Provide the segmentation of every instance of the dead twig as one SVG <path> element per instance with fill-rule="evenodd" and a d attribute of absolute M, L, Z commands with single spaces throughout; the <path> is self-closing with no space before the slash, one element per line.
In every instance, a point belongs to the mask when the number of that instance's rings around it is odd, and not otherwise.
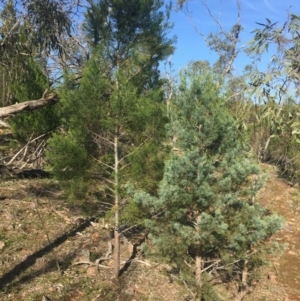
<path fill-rule="evenodd" d="M 90 266 L 94 266 L 103 268 L 108 269 L 113 269 L 113 267 L 107 266 L 101 264 L 97 264 L 93 262 L 87 261 L 81 261 L 73 263 L 73 265 L 77 265 L 86 264 Z"/>

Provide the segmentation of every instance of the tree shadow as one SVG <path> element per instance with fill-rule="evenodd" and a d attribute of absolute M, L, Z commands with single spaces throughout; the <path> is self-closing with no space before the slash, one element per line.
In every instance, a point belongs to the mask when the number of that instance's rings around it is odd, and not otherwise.
<path fill-rule="evenodd" d="M 18 276 L 36 263 L 36 260 L 42 257 L 46 254 L 50 252 L 56 247 L 63 243 L 69 238 L 76 235 L 77 232 L 81 232 L 86 228 L 90 226 L 90 222 L 95 220 L 95 218 L 90 218 L 75 228 L 64 234 L 56 238 L 54 241 L 43 248 L 26 257 L 23 261 L 18 264 L 8 272 L 3 275 L 0 279 L 0 288 L 11 289 L 16 283 L 11 284 Z M 26 275 L 16 282 L 18 283 L 22 283 L 30 280 L 43 273 L 56 269 L 56 261 L 54 260 L 48 263 L 47 266 L 42 269 L 30 274 L 31 275 Z M 64 269 L 66 269 L 67 265 L 71 263 L 71 260 L 73 255 L 69 254 L 66 258 L 66 262 L 64 262 Z"/>
<path fill-rule="evenodd" d="M 6 293 L 10 293 L 11 291 L 17 289 L 15 288 L 19 286 L 22 284 L 27 283 L 31 281 L 35 278 L 47 273 L 49 273 L 53 271 L 57 271 L 57 263 L 55 259 L 53 259 L 49 261 L 48 260 L 47 265 L 37 270 L 20 277 L 19 279 L 6 284 L 5 289 Z M 61 262 L 59 262 L 62 274 L 71 264 L 72 261 L 76 255 L 76 251 L 66 255 Z"/>
<path fill-rule="evenodd" d="M 28 186 L 26 190 L 27 194 L 31 196 L 38 198 L 44 197 L 45 198 L 57 199 L 61 199 L 62 190 L 58 183 L 55 182 L 50 180 L 49 178 L 46 182 L 43 178 L 42 180 L 37 179 L 37 180 L 31 182 Z"/>
<path fill-rule="evenodd" d="M 129 258 L 121 269 L 120 268 L 119 275 L 120 277 L 128 270 L 131 265 L 132 262 L 135 257 L 136 257 L 137 253 L 137 245 L 133 245 L 133 251 L 130 258 Z"/>

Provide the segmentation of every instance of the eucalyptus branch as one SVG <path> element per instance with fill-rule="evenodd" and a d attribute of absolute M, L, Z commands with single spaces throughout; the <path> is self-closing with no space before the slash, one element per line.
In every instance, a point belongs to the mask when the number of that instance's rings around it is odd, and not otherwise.
<path fill-rule="evenodd" d="M 242 28 L 241 25 L 240 15 L 241 9 L 241 5 L 239 0 L 236 0 L 238 10 L 237 15 L 237 21 L 233 28 L 235 28 L 235 32 L 231 33 L 226 32 L 223 27 L 220 21 L 214 15 L 205 1 L 201 0 L 202 5 L 205 7 L 209 15 L 212 19 L 217 25 L 221 34 L 229 41 L 231 45 L 231 49 L 229 52 L 229 58 L 224 70 L 223 71 L 223 77 L 230 73 L 232 66 L 237 55 L 241 52 L 243 48 L 237 49 L 237 44 L 239 40 L 239 35 Z M 185 12 L 189 19 L 191 24 L 197 33 L 201 36 L 208 46 L 218 53 L 219 57 L 223 56 L 222 50 L 217 47 L 213 47 L 209 45 L 209 41 L 208 37 L 201 32 L 195 24 L 191 13 L 186 5 Z"/>
<path fill-rule="evenodd" d="M 13 26 L 8 33 L 7 33 L 2 41 L 2 43 L 0 45 L 2 47 L 4 46 L 6 41 L 10 36 L 18 27 L 21 23 L 21 17 L 20 17 Z"/>
<path fill-rule="evenodd" d="M 207 9 L 208 13 L 213 20 L 218 26 L 221 32 L 221 33 L 227 37 L 227 39 L 231 40 L 231 36 L 225 31 L 224 32 L 223 27 L 220 22 L 219 19 L 216 18 L 212 13 L 206 2 L 207 1 L 201 0 L 202 5 Z"/>

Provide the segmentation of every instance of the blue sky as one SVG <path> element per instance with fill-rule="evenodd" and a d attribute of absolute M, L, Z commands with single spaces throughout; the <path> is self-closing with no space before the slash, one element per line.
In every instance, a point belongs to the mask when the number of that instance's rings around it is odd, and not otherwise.
<path fill-rule="evenodd" d="M 244 29 L 240 36 L 240 46 L 244 45 L 254 37 L 250 32 L 259 26 L 255 22 L 265 23 L 267 17 L 273 22 L 279 21 L 279 24 L 283 24 L 287 17 L 289 12 L 295 14 L 300 14 L 300 0 L 241 0 L 241 24 Z M 196 31 L 191 24 L 188 17 L 181 11 L 177 13 L 174 12 L 171 17 L 174 27 L 172 33 L 177 36 L 176 50 L 170 60 L 172 62 L 174 71 L 177 72 L 185 66 L 189 61 L 196 60 L 207 60 L 212 63 L 216 61 L 217 55 L 213 51 L 209 50 L 201 36 Z M 218 18 L 224 29 L 229 29 L 237 22 L 237 9 L 236 0 L 205 0 L 213 14 Z M 194 23 L 200 31 L 206 35 L 212 32 L 217 33 L 218 27 L 209 15 L 205 7 L 201 4 L 201 0 L 194 0 L 189 2 L 189 9 L 192 14 Z M 240 73 L 245 65 L 250 62 L 244 55 L 239 56 L 234 65 L 237 73 Z M 268 57 L 264 61 L 267 64 Z"/>

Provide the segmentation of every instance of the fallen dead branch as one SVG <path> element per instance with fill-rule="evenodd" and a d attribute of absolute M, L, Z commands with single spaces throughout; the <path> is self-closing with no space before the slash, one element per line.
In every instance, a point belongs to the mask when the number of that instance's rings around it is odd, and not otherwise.
<path fill-rule="evenodd" d="M 10 128 L 10 125 L 7 123 L 1 120 L 0 121 L 0 128 Z"/>
<path fill-rule="evenodd" d="M 59 100 L 56 93 L 51 93 L 50 95 L 44 96 L 40 99 L 36 100 L 32 100 L 8 106 L 1 108 L 0 109 L 0 118 L 3 118 L 12 116 L 24 111 L 32 111 L 40 108 L 46 106 L 56 104 Z"/>
<path fill-rule="evenodd" d="M 14 165 L 16 166 L 14 167 L 18 167 L 22 164 L 21 170 L 23 168 L 29 163 L 32 165 L 38 161 L 42 156 L 44 152 L 46 143 L 45 139 L 42 139 L 42 140 L 37 146 L 34 150 L 33 153 L 28 154 L 28 152 L 29 146 L 36 142 L 40 139 L 45 137 L 48 134 L 43 134 L 39 136 L 32 139 L 32 135 L 31 137 L 27 143 L 27 144 L 22 147 L 5 165 L 8 166 L 13 164 L 18 158 L 18 163 Z"/>
<path fill-rule="evenodd" d="M 86 264 L 90 266 L 94 266 L 103 268 L 108 269 L 113 269 L 113 267 L 109 266 L 101 265 L 103 264 L 98 264 L 94 262 L 86 261 L 81 261 L 73 263 L 73 265 L 79 265 Z"/>
<path fill-rule="evenodd" d="M 106 253 L 105 257 L 102 257 L 97 259 L 93 262 L 89 261 L 83 261 L 75 262 L 73 265 L 87 264 L 91 266 L 95 266 L 105 268 L 112 268 L 114 267 L 110 267 L 99 264 L 103 261 L 110 259 L 110 255 L 112 254 L 112 244 L 110 240 L 108 243 L 108 251 Z"/>

